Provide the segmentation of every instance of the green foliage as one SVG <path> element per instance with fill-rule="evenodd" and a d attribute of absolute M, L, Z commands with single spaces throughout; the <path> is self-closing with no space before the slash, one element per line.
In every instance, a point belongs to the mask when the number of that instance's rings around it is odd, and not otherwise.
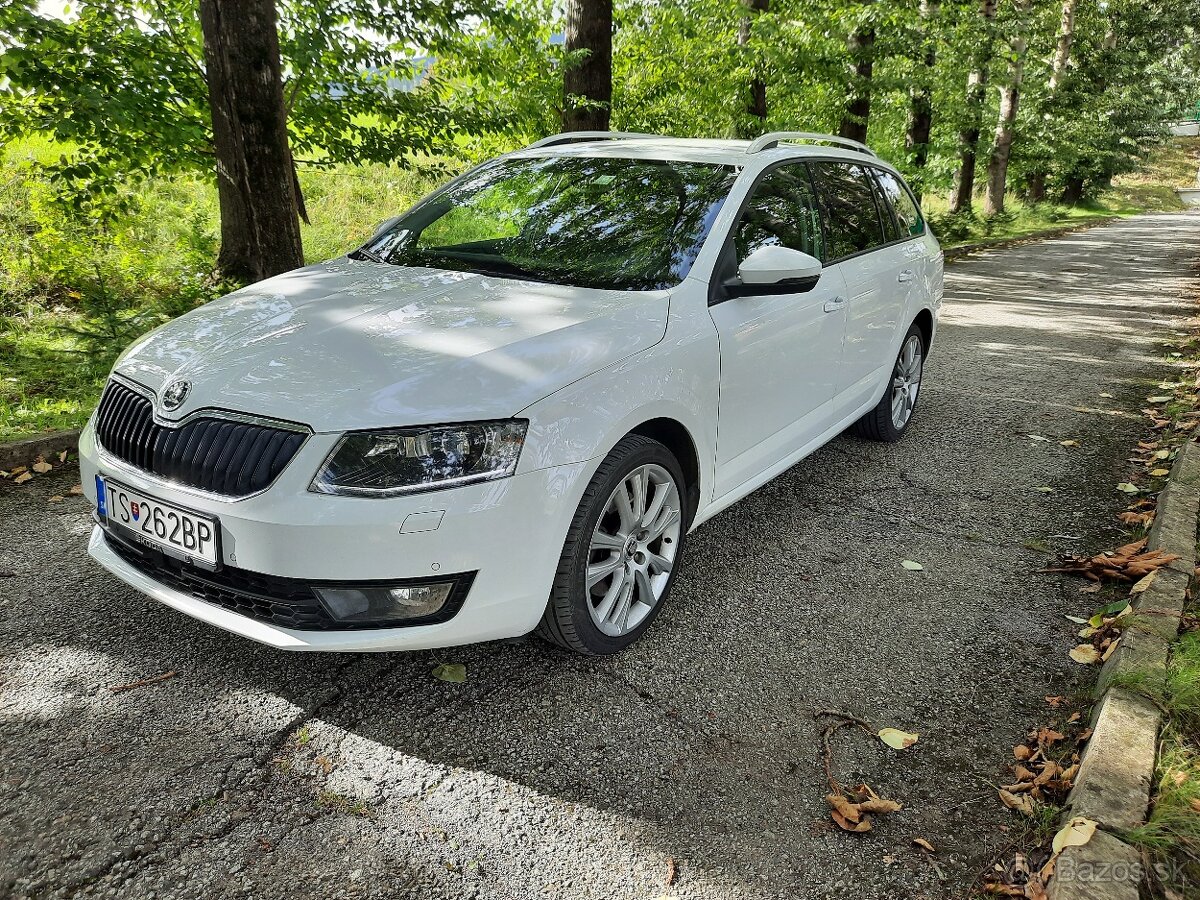
<path fill-rule="evenodd" d="M 36 176 L 36 164 L 62 152 L 53 142 L 38 138 L 11 145 L 0 158 L 0 359 L 0 442 L 37 431 L 79 427 L 93 408 L 115 354 L 140 333 L 238 287 L 214 280 L 210 274 L 219 236 L 215 189 L 203 178 L 186 175 L 147 177 L 134 189 L 125 185 L 118 194 L 125 211 L 100 224 L 75 208 L 55 201 L 55 186 Z M 435 159 L 423 167 L 341 166 L 301 173 L 314 224 L 302 228 L 309 261 L 334 257 L 361 243 L 378 222 L 408 207 L 443 178 L 431 172 Z M 440 169 L 452 169 L 461 164 L 445 163 Z"/>
<path fill-rule="evenodd" d="M 117 200 L 143 177 L 214 172 L 212 138 L 197 0 L 79 0 L 63 18 L 42 11 L 36 0 L 12 0 L 0 10 L 0 143 L 36 136 L 52 136 L 63 151 L 57 159 L 38 161 L 65 200 L 101 220 L 123 211 Z M 436 53 L 465 20 L 490 13 L 500 28 L 512 18 L 481 0 L 413 0 L 400 6 L 367 0 L 285 0 L 278 4 L 280 45 L 292 148 L 298 160 L 321 165 L 374 162 L 404 164 L 414 155 L 448 147 L 456 131 L 475 124 L 468 116 L 452 120 L 428 52 L 415 52 L 417 46 Z M 421 75 L 425 77 L 416 90 L 401 89 Z"/>

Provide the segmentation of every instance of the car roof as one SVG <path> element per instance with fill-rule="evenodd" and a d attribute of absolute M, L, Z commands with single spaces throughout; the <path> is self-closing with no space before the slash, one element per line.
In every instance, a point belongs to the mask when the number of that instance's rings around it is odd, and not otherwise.
<path fill-rule="evenodd" d="M 751 141 L 728 139 L 705 139 L 646 136 L 615 139 L 587 140 L 530 148 L 510 154 L 515 157 L 543 157 L 548 156 L 625 158 L 688 161 L 730 165 L 762 167 L 776 161 L 809 157 L 838 158 L 875 164 L 891 169 L 890 165 L 870 154 L 851 149 L 808 143 L 792 143 L 782 139 L 776 146 L 750 153 Z"/>

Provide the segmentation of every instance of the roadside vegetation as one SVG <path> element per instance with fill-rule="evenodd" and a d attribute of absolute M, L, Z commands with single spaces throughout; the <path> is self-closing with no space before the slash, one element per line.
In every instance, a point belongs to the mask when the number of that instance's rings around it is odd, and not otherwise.
<path fill-rule="evenodd" d="M 185 174 L 148 179 L 117 193 L 98 213 L 83 216 L 58 201 L 53 184 L 36 176 L 38 164 L 60 156 L 62 149 L 47 138 L 13 141 L 0 157 L 0 359 L 0 441 L 81 426 L 96 403 L 106 375 L 118 352 L 139 334 L 239 286 L 213 272 L 221 233 L 216 191 L 205 178 Z M 1005 213 L 988 218 L 968 213 L 951 215 L 939 194 L 923 201 L 935 231 L 946 247 L 1033 236 L 1046 231 L 1096 223 L 1111 217 L 1180 208 L 1173 187 L 1194 178 L 1200 139 L 1182 139 L 1152 146 L 1139 170 L 1115 178 L 1112 189 L 1074 206 L 1047 202 L 1027 204 L 1011 197 Z M 311 225 L 301 225 L 307 263 L 339 255 L 358 245 L 380 221 L 405 209 L 469 160 L 432 160 L 410 168 L 371 164 L 300 170 Z"/>
<path fill-rule="evenodd" d="M 1200 8 L 1187 0 L 1118 0 L 1096 5 L 1072 0 L 862 0 L 832 4 L 818 0 L 460 0 L 395 7 L 366 0 L 329 4 L 299 0 L 81 0 L 70 4 L 15 0 L 0 12 L 0 440 L 81 424 L 116 353 L 135 336 L 232 288 L 345 251 L 452 171 L 558 131 L 611 129 L 695 137 L 752 137 L 777 130 L 808 130 L 863 142 L 898 167 L 922 197 L 934 230 L 948 246 L 1018 237 L 1174 204 L 1171 186 L 1192 181 L 1186 150 L 1163 144 L 1166 122 L 1194 115 L 1200 90 Z"/>

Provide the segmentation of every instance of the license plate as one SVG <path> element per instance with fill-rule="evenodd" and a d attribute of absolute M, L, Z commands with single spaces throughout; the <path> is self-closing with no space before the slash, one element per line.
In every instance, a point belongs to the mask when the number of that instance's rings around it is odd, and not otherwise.
<path fill-rule="evenodd" d="M 200 563 L 208 568 L 216 568 L 218 564 L 219 527 L 215 518 L 198 514 L 159 500 L 97 475 L 97 511 L 102 521 L 124 530 L 136 541 L 178 558 Z"/>

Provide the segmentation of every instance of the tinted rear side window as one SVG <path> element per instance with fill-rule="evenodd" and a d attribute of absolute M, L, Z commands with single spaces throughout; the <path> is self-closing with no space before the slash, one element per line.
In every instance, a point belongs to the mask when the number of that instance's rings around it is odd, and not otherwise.
<path fill-rule="evenodd" d="M 917 205 L 911 194 L 895 175 L 885 171 L 877 170 L 879 182 L 896 216 L 902 237 L 919 236 L 925 229 L 923 218 Z"/>
<path fill-rule="evenodd" d="M 868 250 L 886 242 L 868 171 L 863 166 L 848 163 L 818 162 L 811 166 L 826 214 L 830 260 L 835 260 Z"/>
<path fill-rule="evenodd" d="M 901 236 L 896 219 L 889 204 L 883 195 L 883 190 L 880 184 L 879 177 L 885 173 L 877 169 L 870 169 L 873 176 L 872 183 L 877 206 L 881 217 L 886 241 L 891 242 L 899 240 Z"/>

